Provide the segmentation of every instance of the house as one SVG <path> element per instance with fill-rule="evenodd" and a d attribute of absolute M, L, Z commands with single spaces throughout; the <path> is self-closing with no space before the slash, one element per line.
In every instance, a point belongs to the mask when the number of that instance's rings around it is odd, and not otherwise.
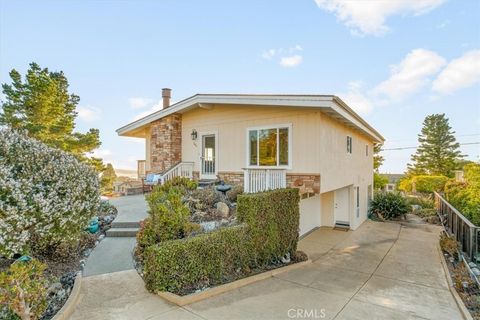
<path fill-rule="evenodd" d="M 143 190 L 141 181 L 137 179 L 133 179 L 129 177 L 123 176 L 119 176 L 114 183 L 114 193 L 121 196 L 138 194 L 142 193 Z"/>
<path fill-rule="evenodd" d="M 383 137 L 339 98 L 332 95 L 274 95 L 252 94 L 198 94 L 170 105 L 171 89 L 162 89 L 163 109 L 119 128 L 117 132 L 120 136 L 145 138 L 145 171 L 159 173 L 162 181 L 178 175 L 204 180 L 219 178 L 226 181 L 243 184 L 246 192 L 255 192 L 273 188 L 290 187 L 299 188 L 302 195 L 300 229 L 302 235 L 319 226 L 344 226 L 355 230 L 367 217 L 367 207 L 373 191 L 373 145 L 384 141 Z"/>
<path fill-rule="evenodd" d="M 400 180 L 406 175 L 403 174 L 380 174 L 383 176 L 387 178 L 388 180 L 387 184 L 382 188 L 383 190 L 384 191 L 389 192 L 393 192 L 397 190 L 397 185 Z"/>

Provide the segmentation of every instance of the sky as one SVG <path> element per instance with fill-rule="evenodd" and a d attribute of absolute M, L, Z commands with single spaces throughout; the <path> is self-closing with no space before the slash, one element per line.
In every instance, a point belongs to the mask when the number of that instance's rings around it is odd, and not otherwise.
<path fill-rule="evenodd" d="M 132 121 L 161 108 L 161 87 L 173 88 L 172 101 L 178 101 L 197 93 L 234 93 L 335 94 L 343 99 L 386 138 L 382 172 L 396 173 L 404 171 L 414 149 L 388 150 L 415 146 L 425 115 L 445 112 L 460 144 L 480 142 L 480 0 L 357 0 L 193 1 L 106 1 L 42 1 L 0 0 L 0 83 L 10 83 L 9 71 L 15 69 L 24 74 L 31 61 L 53 70 L 63 70 L 69 80 L 70 91 L 80 96 L 76 130 L 84 132 L 90 128 L 99 128 L 102 145 L 94 154 L 113 164 L 115 168 L 136 169 L 136 160 L 145 159 L 143 139 L 119 137 L 114 130 Z M 480 144 L 462 145 L 462 152 L 471 160 L 480 161 Z"/>

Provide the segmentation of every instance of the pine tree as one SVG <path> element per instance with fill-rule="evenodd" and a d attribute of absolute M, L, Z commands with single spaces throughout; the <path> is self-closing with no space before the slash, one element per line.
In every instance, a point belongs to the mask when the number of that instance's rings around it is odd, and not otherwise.
<path fill-rule="evenodd" d="M 373 168 L 375 172 L 378 172 L 380 167 L 383 163 L 384 161 L 384 157 L 381 155 L 380 154 L 383 144 L 375 144 L 373 150 L 373 164 L 374 168 Z"/>
<path fill-rule="evenodd" d="M 108 193 L 113 192 L 114 187 L 114 183 L 117 177 L 114 169 L 112 164 L 108 162 L 105 169 L 102 174 L 100 182 L 100 185 L 102 193 Z"/>
<path fill-rule="evenodd" d="M 6 100 L 1 102 L 0 119 L 0 125 L 5 125 L 18 130 L 24 131 L 31 137 L 48 145 L 71 153 L 81 160 L 89 163 L 100 170 L 104 167 L 98 159 L 89 159 L 85 155 L 100 146 L 99 129 L 91 129 L 86 133 L 74 132 L 75 122 L 77 115 L 76 108 L 80 99 L 77 95 L 68 93 L 68 82 L 63 72 L 50 72 L 47 68 L 41 69 L 37 63 L 31 63 L 24 80 L 18 71 L 14 69 L 10 72 L 11 84 L 2 84 L 3 93 Z"/>
<path fill-rule="evenodd" d="M 463 156 L 459 149 L 460 145 L 456 140 L 448 119 L 444 114 L 432 114 L 425 118 L 421 132 L 418 136 L 419 146 L 415 154 L 411 156 L 412 164 L 408 165 L 408 174 L 424 174 L 452 176 L 458 162 Z"/>

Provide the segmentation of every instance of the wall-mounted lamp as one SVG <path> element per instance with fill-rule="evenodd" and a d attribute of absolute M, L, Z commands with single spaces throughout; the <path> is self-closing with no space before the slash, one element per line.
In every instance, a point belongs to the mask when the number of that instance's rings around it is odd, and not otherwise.
<path fill-rule="evenodd" d="M 193 128 L 191 134 L 191 138 L 193 141 L 197 140 L 197 131 L 194 129 Z"/>

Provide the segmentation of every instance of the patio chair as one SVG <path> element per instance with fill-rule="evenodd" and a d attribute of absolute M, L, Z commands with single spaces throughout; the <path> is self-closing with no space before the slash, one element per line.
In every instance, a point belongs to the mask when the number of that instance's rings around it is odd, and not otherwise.
<path fill-rule="evenodd" d="M 150 173 L 146 175 L 147 176 L 143 179 L 142 180 L 142 188 L 143 194 L 148 193 L 146 192 L 151 192 L 153 188 L 153 186 L 157 185 L 160 181 L 160 174 Z"/>

